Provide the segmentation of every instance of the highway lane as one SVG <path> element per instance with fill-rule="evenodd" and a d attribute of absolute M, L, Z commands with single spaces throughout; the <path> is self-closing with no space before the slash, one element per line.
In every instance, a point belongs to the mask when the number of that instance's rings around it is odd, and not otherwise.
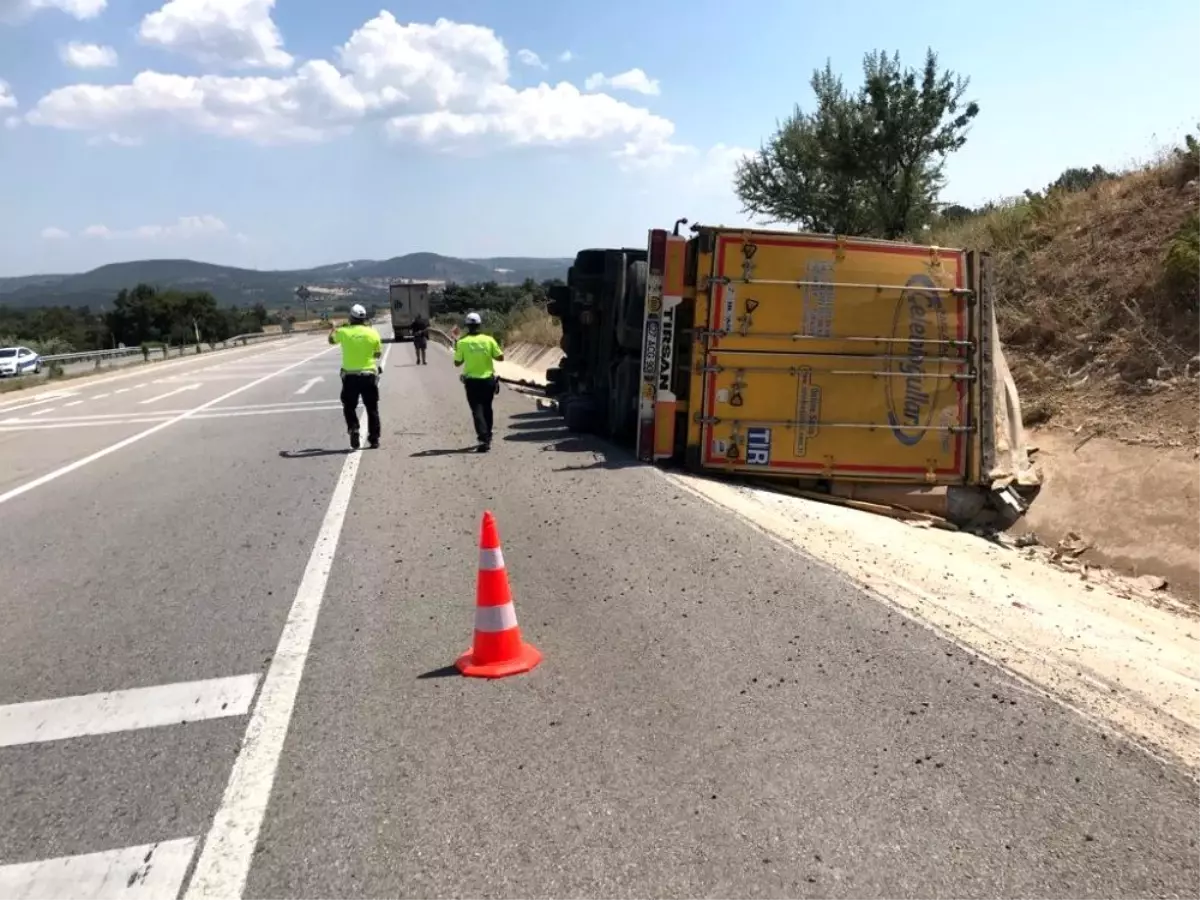
<path fill-rule="evenodd" d="M 1182 774 L 1093 729 L 1073 714 L 904 619 L 834 574 L 593 441 L 572 437 L 521 394 L 505 390 L 498 403 L 500 430 L 492 455 L 466 454 L 472 434 L 460 390 L 439 347 L 427 369 L 403 370 L 384 395 L 390 434 L 387 456 L 366 459 L 336 561 L 248 887 L 248 896 L 1194 896 L 1197 886 L 1194 785 Z M 491 683 L 463 680 L 445 669 L 470 641 L 478 516 L 485 507 L 497 513 L 523 631 L 546 656 L 531 676 Z"/>
<path fill-rule="evenodd" d="M 329 383 L 337 378 L 327 363 L 302 361 L 328 349 L 322 339 L 306 337 L 280 341 L 258 347 L 233 350 L 141 368 L 133 372 L 63 382 L 57 387 L 3 396 L 0 405 L 0 499 L 9 490 L 76 460 L 192 410 L 268 375 L 297 381 L 297 390 L 304 385 L 311 367 Z M 202 410 L 200 416 L 217 414 Z"/>
<path fill-rule="evenodd" d="M 0 738 L 15 727 L 4 711 L 51 699 L 216 679 L 258 678 L 267 668 L 343 456 L 307 458 L 298 466 L 292 455 L 313 446 L 346 447 L 338 396 L 337 357 L 319 341 L 296 340 L 283 349 L 250 354 L 211 371 L 239 378 L 215 380 L 188 394 L 191 410 L 240 386 L 253 386 L 208 410 L 215 418 L 191 417 L 0 504 L 0 526 L 5 536 L 0 571 L 0 705 Z M 202 836 L 216 808 L 247 722 L 235 709 L 184 710 L 176 719 L 187 726 L 129 729 L 98 735 L 85 715 L 58 716 L 80 732 L 74 739 L 0 746 L 0 861 L 11 864 Z M 12 434 L 5 448 L 4 467 L 19 462 L 38 475 L 51 474 L 68 457 L 79 459 L 154 426 L 140 422 Z M 95 402 L 95 413 L 139 415 L 141 401 L 172 388 L 161 384 Z M 200 378 L 204 374 L 184 366 L 170 377 Z M 48 461 L 43 454 L 47 435 L 60 443 Z M 211 703 L 213 691 L 196 688 L 198 706 Z M 324 378 L 297 396 L 305 380 Z M 113 381 L 83 396 L 112 389 Z"/>
<path fill-rule="evenodd" d="M 256 827 L 255 797 L 271 798 L 244 872 L 217 872 L 254 896 L 1195 896 L 1195 785 L 1180 771 L 1151 758 L 900 617 L 836 575 L 598 443 L 569 436 L 525 396 L 506 389 L 498 400 L 498 436 L 491 455 L 467 454 L 473 430 L 445 350 L 431 347 L 429 367 L 412 367 L 410 346 L 394 346 L 383 386 L 384 447 L 350 457 L 336 404 L 336 358 L 297 343 L 267 363 L 298 366 L 211 407 L 217 418 L 190 417 L 1 504 L 0 705 L 0 737 L 16 731 L 13 704 L 190 682 L 186 712 L 173 713 L 174 693 L 119 698 L 160 727 L 136 728 L 116 715 L 55 711 L 52 720 L 82 736 L 0 746 L 0 864 L 110 851 L 103 864 L 124 873 L 121 848 L 136 848 L 155 863 L 129 869 L 173 894 L 223 821 Z M 445 669 L 470 640 L 479 513 L 496 511 L 523 629 L 547 657 L 533 674 L 492 684 L 460 679 Z M 260 376 L 231 367 L 175 409 L 190 409 Z M 304 664 L 294 708 L 260 684 Z M 141 424 L 48 431 L 119 440 Z M 320 611 L 310 641 L 280 646 L 296 622 Z M 131 416 L 137 397 L 103 399 L 90 413 Z M 340 527 L 327 583 L 309 576 L 329 553 L 330 522 Z M 31 441 L 6 447 L 3 466 L 39 451 Z M 286 735 L 277 769 L 260 748 Z"/>

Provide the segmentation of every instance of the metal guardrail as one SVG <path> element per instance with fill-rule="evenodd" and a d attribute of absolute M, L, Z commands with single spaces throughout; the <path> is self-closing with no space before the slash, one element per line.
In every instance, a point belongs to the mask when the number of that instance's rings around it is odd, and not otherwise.
<path fill-rule="evenodd" d="M 161 353 L 162 360 L 169 358 L 173 350 L 177 350 L 176 356 L 183 356 L 189 348 L 197 348 L 203 346 L 205 342 L 200 343 L 175 346 L 165 345 L 153 347 L 143 346 L 62 354 L 45 355 L 41 357 L 42 364 L 64 365 L 91 360 L 95 360 L 98 368 L 104 360 L 120 359 L 141 355 L 147 361 Z M 281 333 L 254 333 L 233 336 L 223 341 L 208 343 L 209 350 L 196 352 L 210 352 L 239 345 L 245 346 L 252 342 L 263 342 L 306 333 L 305 332 Z"/>

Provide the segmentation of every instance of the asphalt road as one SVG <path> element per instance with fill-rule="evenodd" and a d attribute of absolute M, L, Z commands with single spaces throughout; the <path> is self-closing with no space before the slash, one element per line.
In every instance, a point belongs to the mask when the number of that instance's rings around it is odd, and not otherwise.
<path fill-rule="evenodd" d="M 911 623 L 828 570 L 599 443 L 570 436 L 528 396 L 506 388 L 497 400 L 497 442 L 488 456 L 468 453 L 473 431 L 447 352 L 431 346 L 429 367 L 413 366 L 410 345 L 395 345 L 382 384 L 383 448 L 348 455 L 337 398 L 336 358 L 318 338 L 300 338 L 158 370 L 155 379 L 76 383 L 70 397 L 0 401 L 0 789 L 0 895 L 43 892 L 56 871 L 66 897 L 104 882 L 120 896 L 673 896 L 1197 896 L 1196 785 L 1184 771 L 1155 759 Z M 546 656 L 533 674 L 494 682 L 462 679 L 447 668 L 471 640 L 479 515 L 495 511 L 523 632 Z M 31 703 L 103 693 L 103 702 Z"/>

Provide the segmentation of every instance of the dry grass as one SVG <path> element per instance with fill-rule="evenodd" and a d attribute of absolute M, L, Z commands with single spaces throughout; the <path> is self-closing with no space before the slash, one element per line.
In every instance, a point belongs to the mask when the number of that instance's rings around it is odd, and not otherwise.
<path fill-rule="evenodd" d="M 547 347 L 559 347 L 562 339 L 562 328 L 558 320 L 550 316 L 543 307 L 535 306 L 516 311 L 510 317 L 507 330 L 507 342 L 512 343 L 520 342 Z"/>
<path fill-rule="evenodd" d="M 1191 270 L 1198 197 L 1195 160 L 1185 155 L 1174 155 L 1079 193 L 1055 193 L 1011 202 L 988 214 L 936 231 L 932 240 L 939 245 L 992 251 L 996 264 L 998 316 L 1009 361 L 1023 398 L 1027 425 L 1053 422 L 1140 443 L 1191 445 L 1197 441 L 1196 369 L 1200 338 L 1198 308 L 1200 273 Z"/>

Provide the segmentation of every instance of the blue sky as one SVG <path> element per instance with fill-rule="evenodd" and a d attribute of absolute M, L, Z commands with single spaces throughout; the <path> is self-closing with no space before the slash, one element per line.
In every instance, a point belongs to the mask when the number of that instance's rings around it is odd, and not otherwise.
<path fill-rule="evenodd" d="M 733 161 L 744 148 L 756 148 L 794 104 L 811 102 L 808 78 L 827 59 L 856 86 L 864 51 L 888 48 L 915 66 L 931 44 L 945 65 L 970 77 L 981 111 L 965 148 L 950 161 L 945 199 L 971 204 L 1045 185 L 1070 165 L 1125 166 L 1147 158 L 1197 125 L 1195 49 L 1200 43 L 1200 9 L 1193 0 L 1156 0 L 1139 10 L 1114 2 L 1011 2 L 970 10 L 959 3 L 862 2 L 844 6 L 800 0 L 767 0 L 747 5 L 701 0 L 668 5 L 611 0 L 601 6 L 536 0 L 444 0 L 436 3 L 369 0 L 0 0 L 0 211 L 0 275 L 84 270 L 110 261 L 178 256 L 262 268 L 293 267 L 427 250 L 458 256 L 571 255 L 582 247 L 641 244 L 649 227 L 668 226 L 680 215 L 708 223 L 745 223 L 729 183 Z"/>

